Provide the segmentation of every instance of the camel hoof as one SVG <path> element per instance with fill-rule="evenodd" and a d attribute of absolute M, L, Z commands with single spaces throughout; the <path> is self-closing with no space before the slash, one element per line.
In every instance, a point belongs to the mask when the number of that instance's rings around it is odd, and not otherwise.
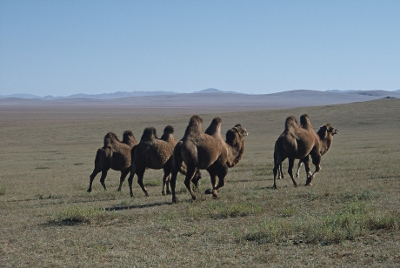
<path fill-rule="evenodd" d="M 174 197 L 172 199 L 172 203 L 175 203 L 176 204 L 178 200 L 176 199 L 178 198 Z"/>
<path fill-rule="evenodd" d="M 205 194 L 213 194 L 212 189 L 207 189 L 205 192 Z"/>
<path fill-rule="evenodd" d="M 146 192 L 145 191 L 145 196 L 148 197 L 150 195 Z"/>
<path fill-rule="evenodd" d="M 310 182 L 308 183 L 306 183 L 305 186 L 312 186 L 312 183 Z"/>
<path fill-rule="evenodd" d="M 164 191 L 162 191 L 162 196 L 165 196 L 166 195 Z"/>
<path fill-rule="evenodd" d="M 93 190 L 89 188 L 87 191 L 89 193 Z"/>

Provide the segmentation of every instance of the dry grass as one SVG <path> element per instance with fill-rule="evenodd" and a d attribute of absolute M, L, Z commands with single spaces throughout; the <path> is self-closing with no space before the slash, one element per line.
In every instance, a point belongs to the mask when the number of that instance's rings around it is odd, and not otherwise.
<path fill-rule="evenodd" d="M 241 163 L 229 171 L 226 186 L 222 189 L 218 201 L 203 193 L 211 185 L 205 171 L 198 191 L 199 201 L 193 202 L 183 184 L 183 176 L 178 177 L 178 204 L 171 204 L 171 196 L 161 196 L 162 171 L 147 170 L 145 174 L 145 182 L 150 194 L 147 198 L 138 186 L 134 185 L 134 198 L 130 198 L 126 181 L 121 193 L 117 192 L 119 172 L 110 171 L 106 181 L 108 191 L 103 191 L 99 181 L 100 173 L 93 183 L 93 193 L 86 193 L 97 147 L 101 147 L 104 134 L 111 129 L 122 137 L 123 130 L 131 129 L 138 140 L 145 126 L 155 126 L 160 132 L 168 124 L 174 125 L 176 139 L 182 137 L 192 111 L 134 109 L 106 108 L 22 108 L 0 107 L 2 150 L 0 157 L 0 206 L 2 214 L 0 222 L 0 267 L 174 267 L 178 266 L 201 267 L 288 267 L 311 266 L 400 267 L 400 186 L 399 182 L 400 136 L 399 100 L 394 99 L 344 105 L 278 110 L 201 114 L 206 125 L 215 115 L 223 119 L 223 132 L 239 122 L 251 133 L 246 139 L 246 153 Z M 312 187 L 305 187 L 304 169 L 300 175 L 298 188 L 294 188 L 288 176 L 277 182 L 278 190 L 272 190 L 273 145 L 283 128 L 285 118 L 292 114 L 298 117 L 303 113 L 308 113 L 315 129 L 328 121 L 339 130 L 330 152 L 322 158 L 322 170 L 317 174 Z"/>

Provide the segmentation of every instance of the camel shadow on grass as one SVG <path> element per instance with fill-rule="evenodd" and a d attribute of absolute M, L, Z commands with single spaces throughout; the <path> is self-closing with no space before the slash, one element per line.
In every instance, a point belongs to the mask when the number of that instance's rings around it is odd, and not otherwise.
<path fill-rule="evenodd" d="M 156 203 L 145 204 L 135 205 L 117 206 L 110 207 L 106 208 L 103 209 L 106 211 L 118 211 L 135 209 L 148 208 L 157 207 L 167 205 L 171 205 L 171 202 L 154 202 Z"/>

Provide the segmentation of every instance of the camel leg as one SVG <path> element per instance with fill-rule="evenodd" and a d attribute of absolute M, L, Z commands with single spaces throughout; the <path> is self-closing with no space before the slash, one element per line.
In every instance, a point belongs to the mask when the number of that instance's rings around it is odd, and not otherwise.
<path fill-rule="evenodd" d="M 139 184 L 146 196 L 150 196 L 149 195 L 147 191 L 144 186 L 143 181 L 144 174 L 144 170 L 139 170 L 141 171 L 137 171 L 137 178 L 138 176 L 137 183 Z"/>
<path fill-rule="evenodd" d="M 290 176 L 295 187 L 297 187 L 297 184 L 293 176 L 292 169 L 293 171 L 294 161 L 296 159 L 292 158 L 289 158 L 289 165 L 288 172 Z"/>
<path fill-rule="evenodd" d="M 299 178 L 299 174 L 301 166 L 302 166 L 303 162 L 302 160 L 299 160 L 296 172 L 296 178 Z"/>
<path fill-rule="evenodd" d="M 173 171 L 171 175 L 170 182 L 171 186 L 172 202 L 175 203 L 177 202 L 176 194 L 175 189 L 176 191 L 176 185 L 177 171 Z"/>
<path fill-rule="evenodd" d="M 286 158 L 287 157 L 282 157 L 277 154 L 274 153 L 274 167 L 273 171 L 274 175 L 274 183 L 272 188 L 275 189 L 277 189 L 276 183 L 276 179 L 278 174 L 280 171 L 282 167 L 282 163 Z"/>
<path fill-rule="evenodd" d="M 318 154 L 312 155 L 312 161 L 315 166 L 315 172 L 308 176 L 306 183 L 306 186 L 310 186 L 312 185 L 311 182 L 313 179 L 316 173 L 320 171 L 321 154 L 320 156 L 319 152 Z"/>
<path fill-rule="evenodd" d="M 171 162 L 173 161 L 168 161 L 164 167 L 163 169 L 164 173 L 163 178 L 163 183 L 162 194 L 163 196 L 167 194 L 171 194 L 169 182 L 170 180 L 171 168 L 172 164 Z M 166 187 L 166 191 L 165 193 L 165 189 Z"/>
<path fill-rule="evenodd" d="M 96 176 L 101 170 L 99 170 L 95 168 L 90 176 L 90 180 L 89 187 L 87 191 L 88 192 L 90 193 L 92 190 L 92 185 L 93 181 Z"/>
<path fill-rule="evenodd" d="M 296 178 L 299 178 L 300 169 L 302 165 L 303 164 L 304 164 L 306 173 L 308 177 L 310 168 L 309 165 L 309 156 L 307 156 L 304 158 L 299 160 L 296 173 Z"/>
<path fill-rule="evenodd" d="M 218 176 L 219 180 L 218 184 L 213 190 L 213 196 L 214 198 L 218 198 L 218 193 L 217 195 L 218 190 L 224 186 L 226 181 L 226 176 L 228 172 L 228 166 L 224 167 L 220 170 L 219 169 Z"/>
<path fill-rule="evenodd" d="M 132 188 L 133 178 L 135 174 L 134 170 L 131 170 L 130 176 L 129 176 L 128 180 L 130 191 L 130 196 L 133 197 L 133 193 Z"/>
<path fill-rule="evenodd" d="M 277 189 L 276 182 L 276 178 L 278 174 L 279 170 L 279 167 L 280 163 L 275 163 L 273 171 L 274 175 L 274 183 L 272 188 L 275 189 Z"/>
<path fill-rule="evenodd" d="M 105 184 L 105 179 L 107 175 L 108 170 L 103 170 L 102 173 L 102 177 L 101 175 L 100 181 L 105 191 L 106 189 L 107 191 Z"/>
<path fill-rule="evenodd" d="M 199 181 L 201 178 L 201 173 L 199 169 L 198 169 L 194 176 L 192 180 L 192 183 L 195 185 L 196 189 L 199 185 Z"/>
<path fill-rule="evenodd" d="M 163 181 L 162 195 L 165 196 L 167 194 L 171 194 L 170 188 L 169 185 L 169 181 L 170 179 L 169 174 L 165 173 L 164 172 Z M 166 192 L 165 190 L 166 187 Z"/>
<path fill-rule="evenodd" d="M 279 172 L 278 179 L 284 179 L 283 169 L 282 166 L 282 162 L 279 166 Z"/>
<path fill-rule="evenodd" d="M 186 174 L 184 183 L 186 187 L 189 191 L 191 195 L 193 200 L 196 200 L 196 195 L 195 195 L 193 190 L 191 186 L 191 182 L 196 172 L 197 168 L 188 167 L 187 169 L 187 173 Z"/>
<path fill-rule="evenodd" d="M 181 159 L 178 152 L 177 154 L 176 151 L 176 147 L 175 149 L 170 166 L 171 166 L 171 174 L 170 183 L 172 198 L 172 203 L 177 203 L 176 192 L 176 181 L 178 172 L 182 172 L 181 169 L 183 161 Z"/>
<path fill-rule="evenodd" d="M 215 171 L 215 170 L 209 168 L 208 170 L 207 170 L 210 176 L 210 179 L 212 187 L 211 189 L 207 189 L 205 192 L 205 194 L 212 194 L 214 195 L 215 190 L 217 186 L 217 175 Z"/>
<path fill-rule="evenodd" d="M 130 170 L 130 169 L 122 171 L 121 170 L 120 183 L 117 191 L 121 191 L 122 185 L 127 175 L 129 174 Z"/>

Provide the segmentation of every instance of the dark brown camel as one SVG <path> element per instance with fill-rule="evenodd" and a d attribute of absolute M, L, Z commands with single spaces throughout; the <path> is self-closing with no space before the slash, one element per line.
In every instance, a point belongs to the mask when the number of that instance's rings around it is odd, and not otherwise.
<path fill-rule="evenodd" d="M 107 190 L 104 182 L 107 175 L 108 170 L 111 169 L 121 172 L 120 181 L 120 185 L 117 191 L 121 190 L 122 183 L 127 175 L 130 171 L 131 160 L 131 156 L 130 152 L 132 147 L 134 147 L 137 143 L 132 131 L 128 130 L 123 133 L 123 142 L 120 141 L 117 136 L 114 132 L 109 132 L 105 135 L 104 140 L 104 146 L 98 149 L 96 154 L 94 170 L 90 176 L 90 183 L 87 192 L 92 192 L 92 183 L 96 175 L 100 172 L 102 172 L 101 176 L 100 181 L 104 189 Z"/>
<path fill-rule="evenodd" d="M 149 127 L 144 130 L 141 140 L 131 151 L 131 159 L 132 163 L 131 168 L 131 173 L 128 180 L 130 189 L 130 194 L 133 198 L 132 185 L 133 178 L 136 173 L 138 183 L 142 189 L 147 197 L 148 193 L 143 184 L 143 179 L 146 168 L 155 169 L 163 169 L 164 173 L 162 194 L 165 195 L 165 188 L 167 188 L 167 194 L 169 194 L 169 176 L 171 172 L 171 159 L 176 142 L 177 143 L 173 135 L 174 131 L 172 126 L 169 125 L 165 127 L 161 140 L 157 138 L 155 127 Z M 184 172 L 183 167 L 179 171 Z"/>
<path fill-rule="evenodd" d="M 236 166 L 242 158 L 244 153 L 244 137 L 248 135 L 247 131 L 238 124 L 227 132 L 226 137 L 226 141 L 224 141 L 221 135 L 221 118 L 214 118 L 208 129 L 204 133 L 202 126 L 203 121 L 200 116 L 194 114 L 191 118 L 185 132 L 184 136 L 175 148 L 173 156 L 173 167 L 171 179 L 172 203 L 177 201 L 175 192 L 177 172 L 182 163 L 186 163 L 187 171 L 184 184 L 190 192 L 193 200 L 197 198 L 193 191 L 191 183 L 196 172 L 201 169 L 206 169 L 210 175 L 212 187 L 211 192 L 215 198 L 219 197 L 217 193 L 218 189 L 224 186 L 228 168 Z M 217 185 L 217 176 L 219 180 Z"/>

